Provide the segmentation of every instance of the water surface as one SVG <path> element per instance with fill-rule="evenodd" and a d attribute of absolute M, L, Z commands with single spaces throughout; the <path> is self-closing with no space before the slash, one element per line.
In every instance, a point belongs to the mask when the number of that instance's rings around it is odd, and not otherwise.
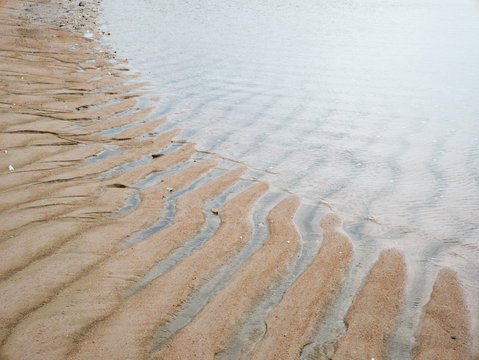
<path fill-rule="evenodd" d="M 184 128 L 181 138 L 196 142 L 199 150 L 217 153 L 263 171 L 263 178 L 279 188 L 292 191 L 311 204 L 326 204 L 343 217 L 359 259 L 369 260 L 383 248 L 397 247 L 406 253 L 409 265 L 408 311 L 403 315 L 402 330 L 395 341 L 398 359 L 408 352 L 401 346 L 412 333 L 415 319 L 427 299 L 439 266 L 452 266 L 459 274 L 465 287 L 473 320 L 474 333 L 478 334 L 479 254 L 479 2 L 470 0 L 304 1 L 227 1 L 103 0 L 105 27 L 112 33 L 111 42 L 122 56 L 151 83 L 152 97 L 160 96 L 156 116 L 168 115 L 169 125 Z"/>

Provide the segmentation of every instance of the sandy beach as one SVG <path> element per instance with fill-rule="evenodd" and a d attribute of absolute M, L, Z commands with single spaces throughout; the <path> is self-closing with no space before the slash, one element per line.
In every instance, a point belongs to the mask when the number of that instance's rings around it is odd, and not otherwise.
<path fill-rule="evenodd" d="M 292 192 L 281 191 L 249 175 L 248 165 L 215 154 L 197 151 L 194 143 L 177 137 L 182 129 L 158 130 L 169 118 L 154 118 L 155 100 L 145 97 L 148 79 L 130 71 L 127 61 L 116 58 L 115 50 L 102 45 L 99 18 L 100 1 L 34 0 L 0 0 L 0 360 L 30 359 L 335 359 L 397 359 L 391 343 L 406 305 L 405 294 L 409 274 L 405 253 L 393 247 L 384 249 L 366 266 L 367 272 L 352 296 L 342 296 L 342 315 L 335 311 L 338 299 L 348 291 L 348 282 L 356 257 L 354 242 L 343 228 L 343 219 L 327 207 L 318 221 L 317 251 L 300 271 L 294 272 L 305 243 L 296 221 L 304 199 Z M 417 315 L 414 336 L 407 340 L 411 359 L 479 359 L 477 344 L 473 344 L 470 312 L 456 269 L 444 266 L 438 269 L 425 305 Z M 341 329 L 333 341 L 321 342 L 320 332 L 330 328 Z"/>

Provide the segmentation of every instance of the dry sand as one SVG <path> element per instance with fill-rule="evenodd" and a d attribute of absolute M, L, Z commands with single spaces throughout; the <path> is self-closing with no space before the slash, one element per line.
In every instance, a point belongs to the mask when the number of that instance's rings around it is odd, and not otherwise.
<path fill-rule="evenodd" d="M 197 154 L 193 144 L 173 140 L 179 131 L 155 132 L 167 120 L 150 117 L 155 104 L 138 108 L 142 85 L 114 56 L 113 51 L 82 35 L 99 36 L 96 21 L 98 1 L 0 0 L 0 359 L 210 359 L 227 354 L 232 340 L 253 314 L 255 308 L 272 294 L 292 270 L 301 250 L 302 240 L 293 219 L 301 199 L 285 193 L 266 216 L 268 232 L 257 250 L 241 260 L 240 253 L 255 241 L 253 229 L 263 225 L 251 222 L 253 210 L 270 190 L 267 184 L 241 178 L 246 169 L 213 155 Z M 341 228 L 341 220 L 334 214 L 326 214 L 321 221 L 322 233 L 320 251 L 286 291 L 262 313 L 264 333 L 246 338 L 240 357 L 259 359 L 299 359 L 305 346 L 312 342 L 319 324 L 341 292 L 354 258 L 353 243 Z M 407 269 L 403 255 L 395 249 L 383 250 L 365 278 L 344 319 L 344 330 L 329 355 L 317 354 L 317 359 L 389 359 L 388 338 L 394 333 L 404 302 Z M 465 306 L 460 283 L 452 269 L 441 269 L 420 320 L 411 357 L 418 359 L 472 359 L 468 310 Z M 185 314 L 185 309 L 196 301 L 195 295 L 218 274 L 225 273 L 224 279 L 180 329 L 161 335 L 165 340 L 158 344 L 158 331 Z M 163 272 L 150 276 L 156 264 L 176 258 Z M 220 209 L 210 209 L 208 204 L 222 194 L 227 194 Z M 196 242 L 209 227 L 212 232 L 196 247 L 183 247 Z M 241 266 L 229 276 L 225 270 L 238 258 Z M 118 127 L 113 136 L 101 133 Z"/>

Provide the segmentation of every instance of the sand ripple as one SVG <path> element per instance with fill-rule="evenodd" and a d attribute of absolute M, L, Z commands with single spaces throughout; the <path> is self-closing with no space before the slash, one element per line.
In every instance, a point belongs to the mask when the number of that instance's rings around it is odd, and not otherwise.
<path fill-rule="evenodd" d="M 423 311 L 411 321 L 415 336 L 404 348 L 417 359 L 428 359 L 444 353 L 451 359 L 473 358 L 469 309 L 456 272 L 440 264 L 441 271 L 425 272 L 423 292 L 411 292 L 410 279 L 404 253 L 394 248 L 368 252 L 343 229 L 342 219 L 328 207 L 308 204 L 303 198 L 258 180 L 259 170 L 215 154 L 195 150 L 195 144 L 178 139 L 179 130 L 173 128 L 166 118 L 154 116 L 155 100 L 148 100 L 142 91 L 145 87 L 108 48 L 83 33 L 98 34 L 96 2 L 88 0 L 81 3 L 62 1 L 0 1 L 0 89 L 1 93 L 0 156 L 0 359 L 178 359 L 246 358 L 265 359 L 382 359 L 396 356 L 401 325 L 410 319 L 411 308 Z M 423 294 L 413 307 L 410 302 L 416 294 Z M 333 335 L 327 340 L 318 335 L 326 331 Z"/>

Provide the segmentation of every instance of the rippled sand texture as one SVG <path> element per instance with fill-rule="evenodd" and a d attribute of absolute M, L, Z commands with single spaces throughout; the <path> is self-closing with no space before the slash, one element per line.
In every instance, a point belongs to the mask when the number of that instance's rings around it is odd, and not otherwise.
<path fill-rule="evenodd" d="M 98 43 L 98 1 L 0 1 L 0 359 L 239 359 L 390 359 L 405 352 L 417 359 L 472 359 L 471 318 L 456 271 L 443 266 L 429 290 L 410 326 L 415 333 L 398 350 L 394 338 L 404 339 L 400 333 L 407 307 L 408 268 L 402 251 L 386 248 L 367 257 L 342 229 L 342 220 L 327 208 L 309 205 L 299 197 L 257 180 L 258 171 L 218 156 L 196 151 L 193 143 L 176 140 L 179 130 L 158 131 L 167 119 L 152 116 L 155 104 L 146 99 L 142 90 L 146 85 L 130 74 L 112 50 Z"/>

